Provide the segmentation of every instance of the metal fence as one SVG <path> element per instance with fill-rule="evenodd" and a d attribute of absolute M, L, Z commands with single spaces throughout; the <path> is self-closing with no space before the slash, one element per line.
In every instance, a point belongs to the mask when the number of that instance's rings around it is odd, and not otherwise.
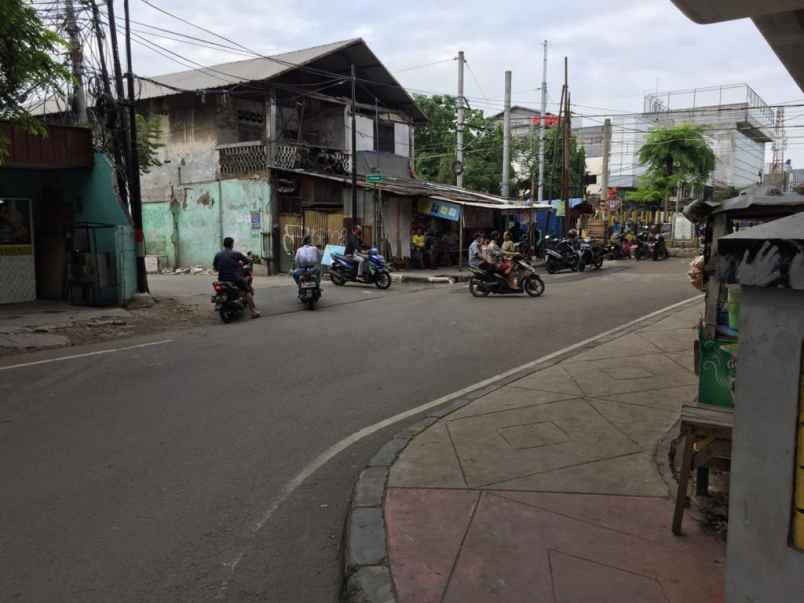
<path fill-rule="evenodd" d="M 218 145 L 219 159 L 219 172 L 222 177 L 241 176 L 262 173 L 270 167 L 289 169 L 300 169 L 334 175 L 347 175 L 351 169 L 351 156 L 343 150 L 297 143 L 276 143 L 268 145 L 260 141 Z"/>

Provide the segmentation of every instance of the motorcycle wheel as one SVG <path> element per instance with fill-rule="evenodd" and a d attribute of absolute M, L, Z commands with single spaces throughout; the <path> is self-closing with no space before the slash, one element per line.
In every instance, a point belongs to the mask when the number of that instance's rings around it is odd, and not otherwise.
<path fill-rule="evenodd" d="M 595 259 L 593 266 L 595 270 L 599 270 L 603 267 L 604 258 L 602 257 Z"/>
<path fill-rule="evenodd" d="M 574 268 L 574 270 L 580 273 L 586 272 L 585 271 L 587 266 L 584 260 L 580 258 L 578 258 L 578 260 Z"/>
<path fill-rule="evenodd" d="M 523 284 L 523 288 L 527 295 L 531 297 L 539 297 L 544 293 L 545 287 L 544 283 L 538 275 L 534 274 L 526 278 Z"/>
<path fill-rule="evenodd" d="M 339 273 L 335 271 L 330 271 L 330 279 L 333 284 L 337 286 L 344 286 L 347 280 Z"/>
<path fill-rule="evenodd" d="M 477 297 L 486 297 L 489 295 L 489 291 L 485 288 L 480 280 L 472 278 L 469 283 L 469 290 L 472 296 Z"/>
<path fill-rule="evenodd" d="M 385 270 L 375 273 L 374 278 L 374 283 L 378 289 L 388 289 L 391 285 L 392 280 L 390 274 Z"/>
<path fill-rule="evenodd" d="M 545 267 L 549 274 L 554 274 L 558 271 L 558 267 L 556 265 L 555 260 L 553 260 L 552 256 L 548 256 L 548 259 L 546 260 Z"/>
<path fill-rule="evenodd" d="M 232 310 L 222 307 L 219 311 L 220 317 L 223 323 L 227 324 L 232 322 L 236 317 L 236 313 Z"/>
<path fill-rule="evenodd" d="M 315 299 L 311 297 L 311 298 L 306 301 L 305 303 L 307 310 L 315 310 L 316 303 Z"/>

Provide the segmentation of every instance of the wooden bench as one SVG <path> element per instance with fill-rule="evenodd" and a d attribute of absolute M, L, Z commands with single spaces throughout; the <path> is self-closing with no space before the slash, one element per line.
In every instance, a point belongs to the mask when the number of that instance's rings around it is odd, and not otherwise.
<path fill-rule="evenodd" d="M 693 467 L 705 470 L 713 459 L 730 459 L 732 431 L 734 424 L 734 409 L 694 403 L 683 406 L 681 412 L 682 459 L 679 472 L 679 480 L 673 517 L 672 532 L 680 536 L 684 510 L 687 503 L 687 490 L 690 473 Z"/>

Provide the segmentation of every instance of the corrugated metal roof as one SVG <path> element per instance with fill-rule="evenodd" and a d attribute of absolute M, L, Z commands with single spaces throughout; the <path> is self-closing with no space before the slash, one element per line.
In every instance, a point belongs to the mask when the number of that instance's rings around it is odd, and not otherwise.
<path fill-rule="evenodd" d="M 804 211 L 793 215 L 775 220 L 746 229 L 720 238 L 719 241 L 734 241 L 781 240 L 804 240 Z"/>
<path fill-rule="evenodd" d="M 139 99 L 155 98 L 177 94 L 187 90 L 199 90 L 223 87 L 246 82 L 267 80 L 356 43 L 363 42 L 359 37 L 271 56 L 230 62 L 192 70 L 187 70 L 138 80 L 142 81 Z"/>
<path fill-rule="evenodd" d="M 777 207 L 782 208 L 787 207 L 792 208 L 798 206 L 804 207 L 804 195 L 796 193 L 772 194 L 774 187 L 766 185 L 758 185 L 752 189 L 735 197 L 725 200 L 713 209 L 713 214 L 743 210 L 751 208 L 768 208 Z"/>

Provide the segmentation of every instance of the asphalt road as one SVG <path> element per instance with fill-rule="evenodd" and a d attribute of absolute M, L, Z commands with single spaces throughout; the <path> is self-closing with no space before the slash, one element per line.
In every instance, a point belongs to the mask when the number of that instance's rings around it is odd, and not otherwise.
<path fill-rule="evenodd" d="M 1 366 L 164 339 L 170 343 L 0 371 L 0 601 L 234 601 L 333 602 L 340 586 L 340 545 L 348 497 L 357 472 L 399 425 L 354 444 L 302 484 L 263 524 L 266 511 L 282 487 L 323 450 L 363 427 L 696 294 L 687 283 L 685 260 L 661 262 L 644 262 L 582 275 L 546 277 L 547 291 L 543 298 L 505 297 L 471 298 L 465 285 L 431 287 L 393 286 L 387 293 L 361 287 L 327 288 L 319 311 L 300 311 L 289 286 L 267 286 L 258 290 L 258 302 L 268 316 L 224 326 L 215 322 L 189 331 L 2 360 Z M 178 276 L 153 280 L 155 294 L 178 287 L 188 296 L 208 296 L 202 279 L 184 289 Z"/>

